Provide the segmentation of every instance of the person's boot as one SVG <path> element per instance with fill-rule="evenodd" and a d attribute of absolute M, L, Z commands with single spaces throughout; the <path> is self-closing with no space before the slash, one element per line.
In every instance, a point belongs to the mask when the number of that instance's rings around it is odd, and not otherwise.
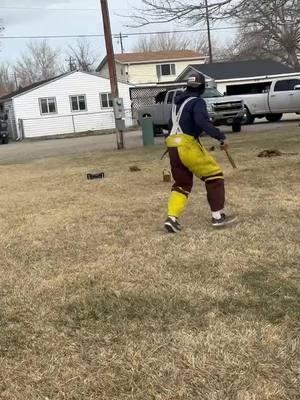
<path fill-rule="evenodd" d="M 164 226 L 168 233 L 177 233 L 181 231 L 182 229 L 182 228 L 177 218 L 173 217 L 168 217 L 166 221 L 165 222 Z"/>
<path fill-rule="evenodd" d="M 228 216 L 224 214 L 221 214 L 221 218 L 220 219 L 212 218 L 212 226 L 216 228 L 229 226 L 230 225 L 238 221 L 236 216 Z"/>

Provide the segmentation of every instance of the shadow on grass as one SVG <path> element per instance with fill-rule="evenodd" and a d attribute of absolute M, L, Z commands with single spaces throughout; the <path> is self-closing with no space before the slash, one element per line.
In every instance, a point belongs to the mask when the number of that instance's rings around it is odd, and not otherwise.
<path fill-rule="evenodd" d="M 77 298 L 63 306 L 59 324 L 63 324 L 73 328 L 79 328 L 94 321 L 100 321 L 107 325 L 111 325 L 114 330 L 121 326 L 125 327 L 132 323 L 136 326 L 142 327 L 143 326 L 149 329 L 164 331 L 168 331 L 179 324 L 182 325 L 202 327 L 205 325 L 205 314 L 210 310 L 210 304 L 197 302 L 193 303 L 178 296 L 173 296 L 166 292 L 160 291 L 155 295 L 150 292 L 146 293 L 124 294 L 116 296 L 113 292 L 108 289 L 102 289 L 101 292 L 92 290 L 83 297 Z"/>
<path fill-rule="evenodd" d="M 59 324 L 71 328 L 78 328 L 89 325 L 93 321 L 99 321 L 104 323 L 109 330 L 109 324 L 113 330 L 121 326 L 125 329 L 132 323 L 140 329 L 152 329 L 162 331 L 171 331 L 175 329 L 196 329 L 201 330 L 206 329 L 209 323 L 207 316 L 210 311 L 231 319 L 238 317 L 246 321 L 262 320 L 269 323 L 278 324 L 287 318 L 296 323 L 300 318 L 300 291 L 296 281 L 282 279 L 270 268 L 260 268 L 248 271 L 237 277 L 237 283 L 242 283 L 244 290 L 237 294 L 229 288 L 227 299 L 221 300 L 206 296 L 195 297 L 186 293 L 186 298 L 182 298 L 182 294 L 171 293 L 164 290 L 159 290 L 155 293 L 151 290 L 135 293 L 121 293 L 117 295 L 109 289 L 93 287 L 84 291 L 82 296 L 70 299 L 67 303 L 61 306 Z"/>
<path fill-rule="evenodd" d="M 139 336 L 144 338 L 154 333 L 160 333 L 169 334 L 176 330 L 192 330 L 203 331 L 208 330 L 211 323 L 211 312 L 215 313 L 215 318 L 226 320 L 231 325 L 237 319 L 241 322 L 261 321 L 276 325 L 284 322 L 288 323 L 292 330 L 299 326 L 300 314 L 300 291 L 297 279 L 292 277 L 285 279 L 278 274 L 279 267 L 267 267 L 257 267 L 237 276 L 227 287 L 227 297 L 223 299 L 200 294 L 196 296 L 186 290 L 183 294 L 163 287 L 154 289 L 150 287 L 144 291 L 132 292 L 116 292 L 97 281 L 90 285 L 80 281 L 76 288 L 72 287 L 70 294 L 60 304 L 54 305 L 52 317 L 44 322 L 53 326 L 59 331 L 66 330 L 71 336 L 73 331 L 84 329 L 92 330 L 97 329 L 99 335 L 107 333 Z M 15 356 L 20 352 L 31 347 L 31 338 L 33 334 L 39 337 L 43 332 L 35 332 L 34 320 L 40 318 L 38 308 L 35 315 L 28 313 L 16 313 L 15 307 L 0 313 L 0 320 L 2 329 L 0 335 L 0 355 Z M 241 291 L 233 290 L 237 284 Z M 222 292 L 224 294 L 225 282 Z"/>
<path fill-rule="evenodd" d="M 223 314 L 238 315 L 244 318 L 249 319 L 265 320 L 270 323 L 276 324 L 282 322 L 286 317 L 295 322 L 300 320 L 300 288 L 299 281 L 296 277 L 287 279 L 281 278 L 278 274 L 278 266 L 274 267 L 271 266 L 267 267 L 259 267 L 254 270 L 247 271 L 239 277 L 239 281 L 245 289 L 245 293 L 243 296 L 228 298 L 224 301 L 217 304 Z"/>

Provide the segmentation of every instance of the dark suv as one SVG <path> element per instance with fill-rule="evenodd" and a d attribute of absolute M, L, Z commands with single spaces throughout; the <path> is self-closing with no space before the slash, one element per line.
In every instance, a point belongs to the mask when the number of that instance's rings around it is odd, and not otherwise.
<path fill-rule="evenodd" d="M 8 144 L 9 140 L 8 125 L 7 119 L 8 121 L 8 115 L 6 114 L 2 117 L 0 117 L 0 144 Z"/>

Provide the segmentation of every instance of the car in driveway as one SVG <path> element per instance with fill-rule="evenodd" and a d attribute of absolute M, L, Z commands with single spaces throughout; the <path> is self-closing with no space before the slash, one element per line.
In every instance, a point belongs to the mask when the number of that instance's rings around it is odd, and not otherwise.
<path fill-rule="evenodd" d="M 223 125 L 232 126 L 232 132 L 240 132 L 244 116 L 244 104 L 242 98 L 229 96 L 229 97 L 224 96 L 212 87 L 207 87 L 203 96 L 202 96 L 206 102 L 209 116 L 212 123 L 217 126 Z M 172 107 L 176 95 L 184 90 L 183 88 L 160 92 L 155 99 L 156 104 L 150 106 L 146 106 L 139 111 L 138 116 L 138 121 L 141 126 L 143 118 L 152 116 L 155 136 L 161 135 L 163 129 L 168 129 Z"/>
<path fill-rule="evenodd" d="M 8 144 L 9 140 L 8 124 L 7 119 L 8 121 L 8 117 L 6 113 L 3 117 L 0 117 L 0 144 Z"/>
<path fill-rule="evenodd" d="M 298 76 L 293 76 L 292 78 L 276 79 L 261 83 L 256 83 L 244 85 L 236 85 L 235 88 L 235 93 L 243 99 L 245 107 L 245 118 L 244 122 L 247 124 L 252 124 L 257 118 L 265 118 L 270 122 L 279 122 L 284 114 L 289 113 L 300 113 L 300 75 Z M 240 90 L 247 90 L 248 93 L 243 94 L 238 92 L 240 86 Z"/>

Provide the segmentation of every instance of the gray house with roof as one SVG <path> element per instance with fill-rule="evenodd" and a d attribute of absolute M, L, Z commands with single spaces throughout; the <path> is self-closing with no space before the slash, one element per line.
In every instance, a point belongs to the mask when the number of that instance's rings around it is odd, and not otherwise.
<path fill-rule="evenodd" d="M 187 80 L 189 76 L 196 72 L 202 73 L 204 75 L 208 78 L 213 79 L 217 88 L 221 93 L 225 93 L 229 95 L 234 95 L 250 93 L 251 91 L 256 89 L 254 84 L 261 85 L 265 82 L 279 77 L 282 78 L 293 76 L 299 76 L 300 73 L 285 65 L 272 60 L 251 60 L 249 61 L 244 61 L 224 62 L 207 64 L 191 65 L 186 68 L 177 78 L 178 82 Z"/>

